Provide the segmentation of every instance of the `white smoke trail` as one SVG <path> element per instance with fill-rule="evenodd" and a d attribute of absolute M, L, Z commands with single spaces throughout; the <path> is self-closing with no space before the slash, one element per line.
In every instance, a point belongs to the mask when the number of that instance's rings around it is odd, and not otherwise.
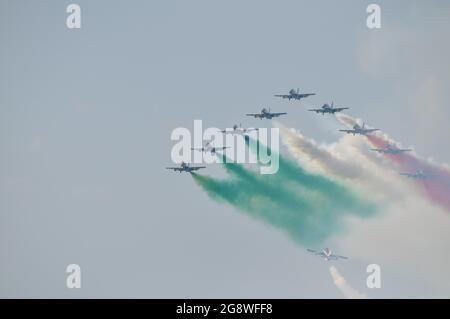
<path fill-rule="evenodd" d="M 356 124 L 362 125 L 363 121 L 363 120 L 359 118 L 355 118 L 347 114 L 341 113 L 340 114 L 336 114 L 336 118 L 340 123 L 344 124 L 347 128 L 351 128 L 352 127 Z M 382 139 L 385 143 L 394 144 L 400 147 L 399 143 L 390 137 L 385 133 L 381 131 L 376 131 L 372 133 L 371 134 L 376 136 Z M 368 141 L 364 138 L 365 144 L 369 145 Z"/>
<path fill-rule="evenodd" d="M 442 265 L 450 263 L 450 217 L 442 208 L 429 200 L 414 183 L 401 177 L 393 167 L 369 151 L 368 141 L 363 137 L 344 136 L 333 145 L 321 145 L 297 132 L 276 123 L 280 130 L 282 140 L 292 155 L 311 169 L 331 176 L 354 187 L 379 203 L 383 209 L 382 214 L 370 219 L 363 219 L 352 217 L 347 220 L 348 232 L 331 240 L 331 245 L 351 256 L 370 263 L 377 263 L 412 280 L 417 287 L 426 287 L 427 296 L 440 297 L 450 295 L 450 273 L 443 270 Z M 352 126 L 357 120 L 345 115 L 347 125 Z M 381 132 L 376 134 L 391 142 L 395 142 Z"/>
<path fill-rule="evenodd" d="M 329 145 L 318 145 L 314 140 L 306 138 L 300 133 L 292 129 L 289 129 L 279 123 L 274 123 L 280 130 L 283 144 L 288 148 L 289 152 L 307 168 L 314 171 L 331 176 L 346 183 L 375 200 L 386 202 L 393 200 L 397 200 L 406 194 L 404 190 L 412 187 L 405 180 L 397 178 L 398 173 L 392 169 L 387 169 L 384 167 L 380 166 L 379 160 L 367 160 L 371 155 L 366 152 L 367 147 L 359 140 L 349 136 L 344 136 L 336 143 Z"/>
<path fill-rule="evenodd" d="M 386 133 L 382 131 L 377 131 L 371 134 L 371 135 L 375 137 L 384 143 L 389 144 L 393 144 L 401 148 L 403 147 L 400 143 L 391 137 Z M 450 170 L 449 164 L 441 163 L 442 164 L 437 163 L 431 158 L 421 158 L 417 155 L 413 149 L 410 153 L 409 151 L 408 154 L 420 161 L 426 162 L 426 164 L 444 169 L 445 170 Z M 347 114 L 337 114 L 336 116 L 337 120 L 348 127 L 352 127 L 354 124 L 363 122 L 360 118 L 355 118 Z M 366 144 L 369 148 L 373 146 L 368 138 L 363 140 L 365 146 Z M 374 156 L 367 156 L 369 160 L 373 160 Z M 370 155 L 367 151 L 365 155 Z"/>
<path fill-rule="evenodd" d="M 348 284 L 345 278 L 340 274 L 335 266 L 331 266 L 329 269 L 331 275 L 334 283 L 343 294 L 345 298 L 352 299 L 367 299 L 367 296 L 364 294 L 359 292 Z"/>
<path fill-rule="evenodd" d="M 419 170 L 423 171 L 427 174 L 434 175 L 435 177 L 428 180 L 413 183 L 421 189 L 422 195 L 427 197 L 431 201 L 440 205 L 445 209 L 450 212 L 450 171 L 447 165 L 434 163 L 431 159 L 421 157 L 413 152 L 408 152 L 401 155 L 384 154 L 380 156 L 386 159 L 384 167 L 396 168 L 404 172 L 409 172 L 413 173 Z M 384 147 L 387 143 L 392 144 L 400 144 L 383 132 L 380 131 L 375 134 L 371 134 L 365 137 L 364 140 L 377 148 Z M 358 120 L 346 115 L 340 115 L 337 119 L 343 122 L 351 124 Z"/>
<path fill-rule="evenodd" d="M 418 291 L 423 289 L 423 292 L 415 293 L 412 297 L 448 297 L 450 293 L 450 273 L 442 266 L 450 264 L 450 218 L 446 211 L 412 192 L 410 196 L 401 201 L 388 205 L 381 216 L 366 220 L 354 218 L 347 219 L 347 232 L 342 236 L 337 236 L 330 240 L 330 245 L 354 259 L 357 258 L 368 263 L 374 263 L 381 266 L 382 275 L 389 273 L 407 279 Z M 392 297 L 406 297 L 400 294 Z M 408 286 L 405 290 L 412 289 Z"/>

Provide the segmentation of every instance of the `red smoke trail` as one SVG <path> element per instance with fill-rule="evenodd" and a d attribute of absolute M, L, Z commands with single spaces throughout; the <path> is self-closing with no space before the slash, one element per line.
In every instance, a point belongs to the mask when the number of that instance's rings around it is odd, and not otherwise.
<path fill-rule="evenodd" d="M 404 153 L 402 154 L 383 154 L 384 157 L 388 159 L 397 166 L 400 171 L 413 173 L 421 170 L 427 175 L 435 175 L 428 179 L 420 180 L 416 180 L 417 184 L 420 185 L 425 194 L 433 201 L 439 204 L 450 211 L 450 171 L 446 168 L 429 162 L 423 159 L 417 157 L 409 153 Z M 386 135 L 380 132 L 366 136 L 369 142 L 376 148 L 384 148 L 388 143 L 393 144 L 397 144 Z M 340 114 L 336 117 L 339 121 L 348 127 L 351 127 L 356 124 L 358 120 L 346 114 Z"/>
<path fill-rule="evenodd" d="M 430 175 L 429 179 L 417 180 L 417 182 L 421 187 L 427 196 L 433 201 L 439 204 L 449 211 L 450 211 L 450 171 L 445 168 L 416 157 L 411 154 L 406 153 L 402 154 L 385 154 L 383 155 L 397 165 L 401 171 L 413 173 L 421 169 L 426 175 Z M 378 135 L 368 135 L 367 137 L 370 143 L 376 148 L 383 148 L 387 143 L 391 143 L 393 142 L 386 137 Z"/>
<path fill-rule="evenodd" d="M 401 154 L 383 154 L 383 156 L 387 158 L 397 165 L 401 169 L 406 172 L 414 172 L 420 169 L 426 170 L 423 168 L 419 168 L 422 166 L 419 160 L 414 156 L 408 153 Z M 366 137 L 372 145 L 376 148 L 383 148 L 389 143 L 394 143 L 387 138 L 376 135 L 367 135 Z"/>
<path fill-rule="evenodd" d="M 421 181 L 423 187 L 427 195 L 434 201 L 440 204 L 448 210 L 450 211 L 450 183 L 448 182 L 449 178 L 449 172 L 446 172 L 447 176 L 446 177 L 446 181 L 442 180 L 445 179 L 440 176 L 434 178 L 440 179 L 435 181 L 433 180 L 427 180 Z"/>

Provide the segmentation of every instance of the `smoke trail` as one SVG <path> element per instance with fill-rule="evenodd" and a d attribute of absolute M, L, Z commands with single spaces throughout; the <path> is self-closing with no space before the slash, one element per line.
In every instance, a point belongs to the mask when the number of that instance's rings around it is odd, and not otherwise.
<path fill-rule="evenodd" d="M 325 173 L 368 193 L 371 198 L 381 202 L 383 213 L 372 219 L 349 218 L 346 222 L 346 232 L 327 240 L 331 245 L 353 257 L 389 266 L 390 269 L 414 280 L 418 286 L 433 287 L 433 295 L 442 297 L 442 292 L 449 293 L 450 274 L 440 265 L 449 263 L 450 220 L 441 205 L 432 205 L 431 200 L 436 203 L 444 203 L 449 194 L 445 192 L 438 193 L 446 187 L 433 188 L 436 180 L 427 180 L 414 183 L 398 174 L 398 170 L 408 170 L 399 165 L 410 165 L 413 170 L 419 166 L 420 158 L 410 153 L 405 162 L 404 157 L 394 156 L 393 158 L 385 157 L 389 161 L 380 161 L 380 157 L 369 151 L 370 147 L 382 148 L 387 143 L 396 143 L 386 135 L 379 132 L 370 136 L 380 138 L 371 140 L 361 136 L 343 135 L 336 143 L 329 145 L 318 145 L 314 140 L 308 139 L 299 133 L 279 125 L 282 140 L 292 154 L 301 162 L 305 162 L 318 172 Z M 347 126 L 352 126 L 358 121 L 346 115 L 337 117 Z M 426 197 L 420 196 L 421 187 L 431 187 Z M 446 169 L 443 165 L 440 175 L 446 174 Z M 427 165 L 439 166 L 426 161 Z M 390 161 L 395 165 L 387 165 Z"/>
<path fill-rule="evenodd" d="M 331 266 L 329 269 L 331 275 L 334 283 L 343 294 L 345 298 L 352 299 L 367 299 L 366 295 L 359 292 L 348 284 L 343 276 L 340 274 L 335 266 Z"/>
<path fill-rule="evenodd" d="M 261 192 L 261 186 L 251 184 L 241 180 L 221 180 L 206 176 L 196 174 L 192 174 L 194 179 L 208 194 L 213 199 L 227 203 L 255 218 L 259 219 L 284 231 L 293 239 L 297 242 L 303 244 L 313 244 L 322 242 L 329 234 L 337 232 L 341 229 L 341 225 L 337 225 L 333 216 L 329 214 L 330 219 L 326 222 L 322 222 L 322 218 L 316 218 L 307 211 L 302 211 L 302 207 L 290 206 L 293 200 L 289 199 L 288 203 L 282 201 L 289 195 L 284 195 L 282 198 L 266 196 L 264 188 Z"/>
<path fill-rule="evenodd" d="M 365 205 L 359 200 L 357 195 L 349 188 L 342 185 L 322 175 L 310 173 L 295 163 L 277 154 L 267 146 L 260 142 L 254 140 L 247 136 L 245 140 L 251 151 L 259 156 L 260 153 L 269 153 L 279 157 L 279 162 L 280 168 L 277 174 L 273 175 L 267 179 L 273 178 L 285 185 L 290 182 L 308 189 L 308 191 L 315 191 L 324 194 L 328 197 L 321 200 L 327 200 L 332 193 L 334 197 L 332 205 L 334 206 L 339 205 L 348 208 L 353 204 L 356 204 L 355 209 L 361 209 Z"/>
<path fill-rule="evenodd" d="M 350 185 L 367 194 L 368 196 L 375 197 L 380 201 L 386 202 L 394 198 L 399 198 L 403 196 L 404 183 L 396 177 L 397 173 L 387 171 L 376 163 L 369 161 L 359 145 L 350 137 L 344 136 L 336 143 L 328 146 L 324 145 L 318 145 L 314 140 L 306 138 L 300 133 L 292 129 L 288 129 L 280 123 L 274 123 L 280 130 L 282 141 L 292 155 L 305 165 L 309 165 L 310 169 L 329 175 Z"/>
<path fill-rule="evenodd" d="M 447 167 L 433 163 L 430 161 L 419 157 L 413 153 L 405 153 L 403 154 L 383 154 L 383 157 L 388 159 L 400 169 L 401 171 L 413 173 L 417 171 L 423 171 L 426 175 L 430 175 L 430 178 L 423 180 L 417 180 L 416 184 L 420 186 L 425 194 L 433 201 L 439 204 L 447 210 L 450 211 L 450 171 Z M 382 148 L 387 144 L 398 144 L 398 142 L 391 138 L 386 134 L 382 132 L 377 132 L 366 136 L 367 140 L 373 147 Z M 348 126 L 354 125 L 358 120 L 348 115 L 340 114 L 337 118 L 342 123 Z"/>
<path fill-rule="evenodd" d="M 375 205 L 352 194 L 351 190 L 331 181 L 324 181 L 322 176 L 306 175 L 300 167 L 294 176 L 299 174 L 307 178 L 297 179 L 288 174 L 294 169 L 289 161 L 281 159 L 279 173 L 271 175 L 261 175 L 239 164 L 223 163 L 226 170 L 230 175 L 229 179 L 218 179 L 208 176 L 193 174 L 192 175 L 197 184 L 204 189 L 211 198 L 231 205 L 253 217 L 264 221 L 288 233 L 296 242 L 306 245 L 321 243 L 331 235 L 338 234 L 344 230 L 343 217 L 350 215 L 365 217 L 372 215 L 376 210 Z M 345 196 L 338 196 L 329 189 L 342 191 L 347 190 L 349 194 Z"/>
<path fill-rule="evenodd" d="M 349 115 L 348 115 L 344 113 L 338 113 L 337 115 L 336 113 L 336 118 L 343 124 L 350 128 L 354 126 L 354 125 L 358 123 L 358 121 L 354 118 Z"/>
<path fill-rule="evenodd" d="M 275 121 L 274 125 L 280 129 L 282 140 L 285 145 L 294 157 L 301 161 L 306 165 L 311 165 L 322 172 L 345 178 L 349 178 L 351 179 L 359 176 L 359 166 L 355 168 L 355 167 L 344 160 L 324 147 L 320 147 L 314 140 L 308 139 L 298 132 L 292 129 L 289 129 L 280 123 Z"/>
<path fill-rule="evenodd" d="M 435 164 L 423 159 L 419 158 L 412 154 L 403 154 L 399 155 L 385 154 L 384 156 L 399 167 L 403 171 L 413 173 L 420 170 L 431 177 L 421 180 L 417 180 L 416 183 L 420 185 L 429 198 L 438 203 L 450 211 L 450 172 L 447 168 Z M 368 136 L 368 139 L 371 144 L 377 147 L 383 147 L 389 139 L 379 135 Z"/>

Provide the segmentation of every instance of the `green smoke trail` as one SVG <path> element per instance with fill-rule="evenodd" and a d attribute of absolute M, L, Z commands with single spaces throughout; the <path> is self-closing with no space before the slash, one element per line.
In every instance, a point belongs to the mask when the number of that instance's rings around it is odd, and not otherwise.
<path fill-rule="evenodd" d="M 207 193 L 210 197 L 218 201 L 228 203 L 251 216 L 262 220 L 285 231 L 297 242 L 310 245 L 322 242 L 331 235 L 344 230 L 342 217 L 349 214 L 364 216 L 373 212 L 375 208 L 372 204 L 362 200 L 355 195 L 343 197 L 334 195 L 333 190 L 345 191 L 344 187 L 323 177 L 309 174 L 288 160 L 280 158 L 280 169 L 277 174 L 269 175 L 262 175 L 239 164 L 233 164 L 228 161 L 224 161 L 224 166 L 231 179 L 224 180 L 192 173 L 194 179 Z"/>
<path fill-rule="evenodd" d="M 285 214 L 297 215 L 299 210 L 304 211 L 310 211 L 314 208 L 311 204 L 310 200 L 303 197 L 286 187 L 280 188 L 278 184 L 271 182 L 268 178 L 253 171 L 245 169 L 242 165 L 236 164 L 226 164 L 225 167 L 227 172 L 232 176 L 233 176 L 240 181 L 239 186 L 253 190 L 253 192 L 269 198 L 276 198 L 279 202 L 278 206 L 283 206 Z"/>
<path fill-rule="evenodd" d="M 281 156 L 275 152 L 270 148 L 259 141 L 252 139 L 247 135 L 245 141 L 251 151 L 256 155 L 259 161 L 259 156 L 262 152 L 266 154 L 279 157 L 279 171 L 272 177 L 284 185 L 291 181 L 291 187 L 306 190 L 310 192 L 316 191 L 317 195 L 315 199 L 323 201 L 332 199 L 331 206 L 361 211 L 358 215 L 363 216 L 369 216 L 375 209 L 371 204 L 366 201 L 361 199 L 354 191 L 343 185 L 324 176 L 308 172 L 294 162 Z M 324 202 L 321 203 L 323 208 Z"/>
<path fill-rule="evenodd" d="M 286 232 L 296 241 L 302 244 L 313 244 L 321 242 L 336 230 L 336 224 L 330 220 L 325 223 L 321 223 L 312 216 L 308 215 L 301 211 L 299 206 L 299 212 L 285 207 L 287 206 L 280 201 L 259 193 L 258 188 L 239 180 L 221 180 L 193 173 L 192 175 L 194 179 L 208 194 L 213 199 L 227 203 L 255 218 L 262 220 Z"/>

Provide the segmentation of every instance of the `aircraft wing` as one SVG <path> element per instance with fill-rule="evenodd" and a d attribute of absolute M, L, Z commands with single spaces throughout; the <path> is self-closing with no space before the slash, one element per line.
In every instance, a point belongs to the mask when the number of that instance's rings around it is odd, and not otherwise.
<path fill-rule="evenodd" d="M 297 95 L 301 98 L 305 98 L 310 96 L 317 95 L 314 93 L 306 93 L 302 94 Z"/>
<path fill-rule="evenodd" d="M 307 111 L 312 111 L 318 113 L 324 113 L 324 110 L 322 109 L 310 109 Z"/>
<path fill-rule="evenodd" d="M 383 153 L 384 150 L 382 149 L 368 149 L 371 151 L 380 152 L 378 153 Z"/>
<path fill-rule="evenodd" d="M 201 169 L 206 168 L 206 166 L 198 166 L 196 167 L 189 167 L 189 170 L 193 171 Z"/>
<path fill-rule="evenodd" d="M 380 130 L 378 129 L 364 129 L 364 132 L 369 133 L 374 132 Z"/>
<path fill-rule="evenodd" d="M 315 255 L 320 255 L 322 252 L 310 249 L 307 249 L 307 251 Z"/>
<path fill-rule="evenodd" d="M 242 133 L 240 131 L 232 130 L 224 130 L 220 131 L 221 133 L 226 134 L 238 134 Z"/>
<path fill-rule="evenodd" d="M 276 97 L 280 97 L 284 99 L 287 98 L 288 98 L 292 95 L 273 95 Z"/>
<path fill-rule="evenodd" d="M 337 259 L 348 259 L 348 257 L 339 255 L 336 255 L 332 254 L 333 257 Z"/>
<path fill-rule="evenodd" d="M 439 175 L 435 174 L 425 174 L 421 175 L 417 173 L 399 173 L 400 175 L 415 179 L 425 179 L 432 178 Z"/>
<path fill-rule="evenodd" d="M 258 113 L 259 114 L 253 114 L 255 113 L 251 114 L 246 114 L 246 116 L 251 116 L 257 118 L 258 118 L 262 117 L 262 115 Z"/>
<path fill-rule="evenodd" d="M 414 174 L 410 173 L 405 173 L 402 172 L 398 174 L 404 176 L 409 177 L 414 177 Z"/>
<path fill-rule="evenodd" d="M 338 108 L 334 108 L 335 113 L 336 112 L 340 112 L 344 110 L 349 109 L 348 107 L 342 107 Z"/>
<path fill-rule="evenodd" d="M 181 171 L 181 168 L 179 167 L 166 167 L 166 169 L 169 169 L 175 171 Z"/>
<path fill-rule="evenodd" d="M 276 117 L 287 114 L 286 112 L 282 112 L 280 113 L 271 113 L 269 114 L 273 117 Z"/>
<path fill-rule="evenodd" d="M 339 131 L 347 133 L 355 133 L 355 130 L 347 129 L 340 129 Z"/>

